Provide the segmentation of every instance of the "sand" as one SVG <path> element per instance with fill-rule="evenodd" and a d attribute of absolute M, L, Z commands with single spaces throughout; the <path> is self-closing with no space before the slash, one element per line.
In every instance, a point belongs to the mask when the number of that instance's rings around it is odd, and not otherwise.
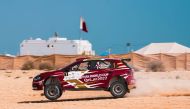
<path fill-rule="evenodd" d="M 131 89 L 131 93 L 127 94 L 124 98 L 114 99 L 109 92 L 101 91 L 67 91 L 63 93 L 62 97 L 55 102 L 52 102 L 46 99 L 43 95 L 43 91 L 33 91 L 31 85 L 32 81 L 32 77 L 39 73 L 44 71 L 32 70 L 33 71 L 10 70 L 0 70 L 0 95 L 1 99 L 0 102 L 0 109 L 190 109 L 190 72 L 185 71 L 163 72 L 135 72 L 135 77 L 137 80 L 137 88 L 132 90 Z"/>

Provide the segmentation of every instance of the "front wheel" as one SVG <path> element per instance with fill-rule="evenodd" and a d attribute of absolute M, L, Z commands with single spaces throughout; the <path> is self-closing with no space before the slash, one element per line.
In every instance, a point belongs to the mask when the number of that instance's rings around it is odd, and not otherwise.
<path fill-rule="evenodd" d="M 56 100 L 62 95 L 62 91 L 59 85 L 55 84 L 47 84 L 49 85 L 45 85 L 44 92 L 45 97 L 50 100 Z"/>
<path fill-rule="evenodd" d="M 122 97 L 127 93 L 127 89 L 126 84 L 122 83 L 123 82 L 115 81 L 117 82 L 113 82 L 110 87 L 110 91 L 112 95 L 113 96 L 117 98 L 121 98 Z"/>

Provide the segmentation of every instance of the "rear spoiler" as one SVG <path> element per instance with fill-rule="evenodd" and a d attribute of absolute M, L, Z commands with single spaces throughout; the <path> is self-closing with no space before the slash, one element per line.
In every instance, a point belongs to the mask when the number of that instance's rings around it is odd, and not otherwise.
<path fill-rule="evenodd" d="M 131 58 L 125 58 L 121 59 L 121 60 L 129 62 L 131 61 Z"/>

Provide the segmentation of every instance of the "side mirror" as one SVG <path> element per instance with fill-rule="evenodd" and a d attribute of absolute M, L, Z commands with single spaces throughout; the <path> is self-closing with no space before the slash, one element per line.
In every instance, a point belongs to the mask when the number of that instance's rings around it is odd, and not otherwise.
<path fill-rule="evenodd" d="M 69 69 L 65 69 L 64 72 L 69 72 Z"/>

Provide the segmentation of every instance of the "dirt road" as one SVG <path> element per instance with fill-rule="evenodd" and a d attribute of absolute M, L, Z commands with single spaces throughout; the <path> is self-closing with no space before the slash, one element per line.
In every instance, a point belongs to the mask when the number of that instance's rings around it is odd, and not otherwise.
<path fill-rule="evenodd" d="M 190 72 L 160 72 L 156 73 L 152 72 L 146 73 L 148 72 L 138 72 L 134 74 L 137 80 L 137 88 L 131 91 L 131 93 L 126 95 L 125 98 L 114 99 L 109 92 L 99 91 L 82 91 L 78 92 L 74 91 L 66 91 L 60 99 L 55 102 L 52 102 L 48 100 L 43 96 L 42 91 L 32 91 L 31 84 L 32 80 L 31 78 L 35 73 L 40 71 L 0 71 L 0 98 L 1 96 L 0 105 L 0 109 L 65 109 L 63 108 L 70 109 L 190 109 Z"/>

